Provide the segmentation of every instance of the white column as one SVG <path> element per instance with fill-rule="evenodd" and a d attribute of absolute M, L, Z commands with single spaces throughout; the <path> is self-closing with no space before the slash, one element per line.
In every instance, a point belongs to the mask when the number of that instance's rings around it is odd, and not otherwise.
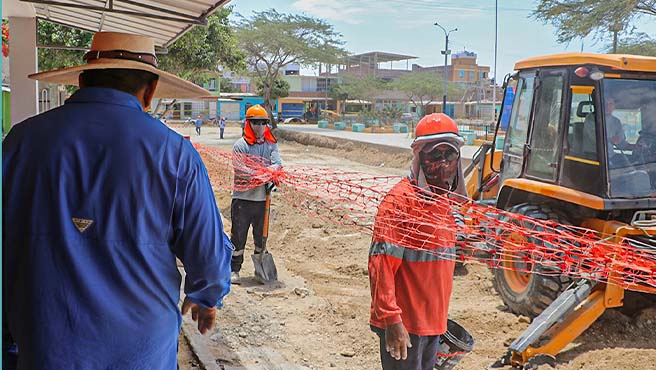
<path fill-rule="evenodd" d="M 36 18 L 32 17 L 28 18 L 22 17 L 9 17 L 9 23 L 11 42 L 9 61 L 10 72 L 11 102 L 11 119 L 12 125 L 19 123 L 27 118 L 36 115 L 38 111 L 38 106 L 37 81 L 29 79 L 27 75 L 37 71 L 36 25 Z"/>

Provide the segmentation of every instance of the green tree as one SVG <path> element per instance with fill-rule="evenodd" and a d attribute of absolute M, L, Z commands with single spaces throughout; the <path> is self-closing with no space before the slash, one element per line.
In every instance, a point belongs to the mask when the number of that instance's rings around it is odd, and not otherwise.
<path fill-rule="evenodd" d="M 93 33 L 57 24 L 45 20 L 37 19 L 37 45 L 64 47 L 72 49 L 44 48 L 38 48 L 38 66 L 40 71 L 69 67 L 81 64 L 83 62 L 82 58 L 85 52 L 90 47 Z"/>
<path fill-rule="evenodd" d="M 313 66 L 319 63 L 337 63 L 345 53 L 342 47 L 341 35 L 334 31 L 333 26 L 323 20 L 302 15 L 280 13 L 273 9 L 255 13 L 249 18 L 241 16 L 237 23 L 236 36 L 238 44 L 245 53 L 248 67 L 259 80 L 263 82 L 264 89 L 263 94 L 265 106 L 268 110 L 273 122 L 271 89 L 280 75 L 280 70 L 290 64 L 295 63 L 305 66 Z"/>
<path fill-rule="evenodd" d="M 630 31 L 635 20 L 642 16 L 656 16 L 656 2 L 652 0 L 539 0 L 536 10 L 531 15 L 536 19 L 551 24 L 557 28 L 557 38 L 559 42 L 566 43 L 578 38 L 583 38 L 591 35 L 597 39 L 604 39 L 611 32 Z"/>
<path fill-rule="evenodd" d="M 425 114 L 428 104 L 432 101 L 440 100 L 443 95 L 443 80 L 442 76 L 435 73 L 423 72 L 411 72 L 403 75 L 396 79 L 393 83 L 393 87 L 397 90 L 405 94 L 406 96 L 421 113 Z M 458 85 L 449 81 L 447 84 L 447 96 L 457 96 L 460 101 L 464 90 Z"/>
<path fill-rule="evenodd" d="M 378 96 L 384 91 L 389 90 L 389 83 L 383 80 L 370 75 L 363 76 L 353 75 L 345 75 L 341 84 L 334 86 L 331 91 L 331 96 L 346 99 L 354 99 L 367 101 L 373 104 Z"/>
<path fill-rule="evenodd" d="M 266 81 L 260 80 L 258 79 L 256 83 L 257 87 L 257 91 L 260 96 L 264 95 L 267 88 L 270 92 L 270 96 L 271 100 L 275 100 L 289 96 L 289 92 L 290 86 L 288 82 L 281 78 L 277 78 L 273 83 L 273 86 L 270 87 L 266 85 Z"/>
<path fill-rule="evenodd" d="M 195 27 L 185 34 L 168 48 L 168 53 L 158 56 L 160 68 L 183 78 L 192 80 L 205 78 L 211 74 L 217 78 L 220 74 L 221 68 L 226 68 L 238 72 L 244 70 L 245 66 L 244 54 L 237 47 L 236 41 L 233 30 L 229 22 L 229 17 L 232 11 L 232 7 L 223 7 L 208 17 L 208 24 L 204 27 Z"/>
<path fill-rule="evenodd" d="M 638 33 L 628 38 L 622 40 L 618 43 L 617 50 L 618 53 L 650 56 L 656 56 L 656 39 L 650 38 L 647 34 L 643 33 Z M 612 46 L 608 46 L 609 51 L 612 50 Z"/>

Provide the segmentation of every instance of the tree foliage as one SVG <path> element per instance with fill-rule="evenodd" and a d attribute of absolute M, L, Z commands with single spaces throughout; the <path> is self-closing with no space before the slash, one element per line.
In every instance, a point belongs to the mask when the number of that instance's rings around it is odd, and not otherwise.
<path fill-rule="evenodd" d="M 341 84 L 333 85 L 330 91 L 331 97 L 342 100 L 351 99 L 368 101 L 373 103 L 376 97 L 384 91 L 389 90 L 389 83 L 383 80 L 370 75 L 361 76 L 353 75 L 345 75 Z"/>
<path fill-rule="evenodd" d="M 441 101 L 444 92 L 443 87 L 443 80 L 442 76 L 435 73 L 423 72 L 411 72 L 401 76 L 393 82 L 393 87 L 397 90 L 403 92 L 406 96 L 416 107 L 421 109 L 421 112 L 425 112 L 428 104 L 432 101 Z M 447 96 L 455 96 L 460 100 L 463 90 L 460 86 L 451 82 L 447 82 Z"/>
<path fill-rule="evenodd" d="M 219 74 L 220 68 L 224 67 L 233 71 L 240 71 L 245 68 L 244 55 L 237 47 L 232 27 L 229 22 L 229 17 L 232 11 L 232 7 L 223 7 L 208 17 L 208 23 L 206 27 L 198 26 L 193 28 L 174 43 L 168 49 L 168 53 L 159 56 L 159 64 L 160 68 L 184 78 L 191 79 L 202 73 L 210 72 Z"/>
<path fill-rule="evenodd" d="M 37 45 L 43 45 L 62 46 L 70 48 L 77 48 L 86 49 L 90 48 L 93 33 L 53 23 L 42 19 L 37 19 Z M 82 59 L 85 52 L 84 50 L 73 50 L 49 48 L 38 48 L 38 66 L 40 71 L 69 67 L 84 63 Z"/>
<path fill-rule="evenodd" d="M 249 18 L 241 16 L 237 23 L 236 36 L 239 46 L 246 54 L 247 66 L 263 84 L 264 88 L 263 94 L 265 106 L 271 114 L 272 101 L 271 90 L 279 76 L 281 69 L 290 64 L 295 63 L 306 66 L 322 63 L 336 63 L 345 52 L 342 47 L 341 35 L 334 31 L 333 26 L 323 20 L 303 15 L 280 13 L 273 9 L 255 13 Z"/>
<path fill-rule="evenodd" d="M 559 42 L 566 43 L 578 38 L 586 37 L 591 35 L 597 39 L 602 39 L 614 30 L 621 31 L 631 30 L 635 20 L 642 16 L 656 16 L 656 2 L 652 0 L 539 0 L 536 10 L 531 15 L 536 19 L 551 24 L 557 28 L 557 38 Z"/>
<path fill-rule="evenodd" d="M 651 56 L 656 56 L 656 39 L 650 38 L 647 34 L 643 33 L 637 33 L 628 38 L 623 39 L 619 41 L 617 51 L 618 53 Z M 612 50 L 612 46 L 608 46 L 609 51 Z"/>
<path fill-rule="evenodd" d="M 266 81 L 260 80 L 258 79 L 256 83 L 257 87 L 257 92 L 259 96 L 263 96 L 266 89 L 269 89 L 271 99 L 275 100 L 289 96 L 289 92 L 290 86 L 288 82 L 283 79 L 279 77 L 274 81 L 273 86 L 270 87 L 266 85 Z"/>

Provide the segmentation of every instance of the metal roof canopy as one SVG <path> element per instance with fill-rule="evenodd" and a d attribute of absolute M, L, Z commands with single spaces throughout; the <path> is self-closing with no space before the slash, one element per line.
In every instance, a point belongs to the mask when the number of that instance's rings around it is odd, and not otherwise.
<path fill-rule="evenodd" d="M 46 20 L 56 23 L 93 32 L 106 31 L 140 34 L 151 37 L 155 40 L 155 44 L 163 51 L 195 25 L 206 25 L 208 16 L 231 0 L 74 0 L 70 1 L 62 0 L 19 0 L 23 2 L 33 4 L 37 18 Z"/>
<path fill-rule="evenodd" d="M 359 63 L 365 60 L 374 60 L 379 63 L 407 60 L 413 59 L 417 59 L 417 57 L 413 56 L 398 54 L 384 52 L 374 51 L 365 53 L 353 55 L 347 57 L 348 63 L 355 64 Z"/>

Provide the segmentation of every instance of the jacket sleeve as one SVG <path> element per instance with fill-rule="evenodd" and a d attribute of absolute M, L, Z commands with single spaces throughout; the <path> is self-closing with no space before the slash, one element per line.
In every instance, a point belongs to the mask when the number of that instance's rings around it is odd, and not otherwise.
<path fill-rule="evenodd" d="M 207 307 L 221 306 L 222 298 L 228 294 L 230 287 L 230 262 L 233 248 L 231 243 L 224 231 L 220 213 L 217 207 L 214 195 L 206 169 L 198 154 L 194 152 L 189 173 L 186 177 L 186 185 L 177 197 L 173 212 L 174 228 L 174 242 L 173 246 L 175 254 L 183 263 L 186 273 L 184 285 L 184 291 L 186 295 L 192 302 Z"/>
<path fill-rule="evenodd" d="M 271 166 L 274 168 L 278 168 L 282 167 L 282 162 L 280 154 L 278 148 L 277 144 L 273 143 L 275 144 L 271 144 L 271 152 L 270 156 Z"/>
<path fill-rule="evenodd" d="M 388 326 L 401 322 L 401 310 L 396 301 L 396 295 L 395 276 L 402 262 L 404 249 L 398 243 L 400 220 L 394 216 L 394 209 L 395 205 L 393 199 L 388 196 L 384 199 L 379 208 L 375 223 L 373 236 L 369 254 L 368 266 L 372 300 L 372 317 Z"/>

